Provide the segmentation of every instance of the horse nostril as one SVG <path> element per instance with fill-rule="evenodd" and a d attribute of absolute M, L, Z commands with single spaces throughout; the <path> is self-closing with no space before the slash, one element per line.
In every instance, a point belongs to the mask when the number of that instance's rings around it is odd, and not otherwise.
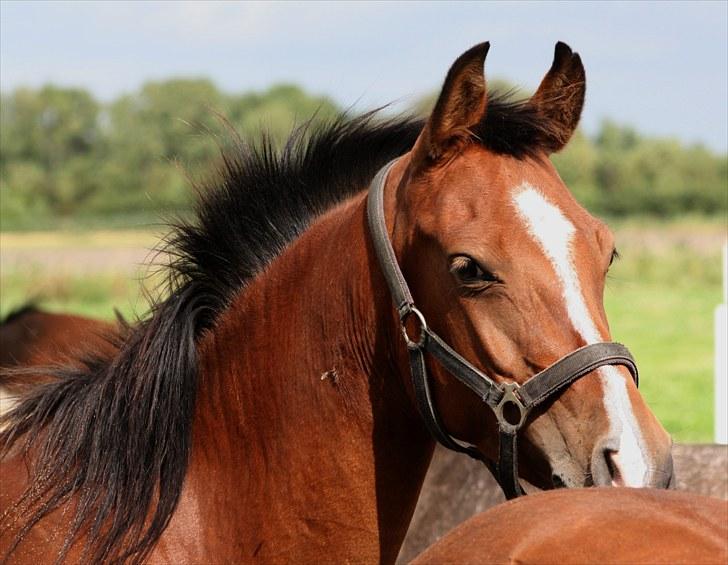
<path fill-rule="evenodd" d="M 612 486 L 623 486 L 624 482 L 617 464 L 615 458 L 618 452 L 612 449 L 604 449 L 603 454 L 606 465 L 611 481 Z"/>
<path fill-rule="evenodd" d="M 563 479 L 559 475 L 555 474 L 552 474 L 552 482 L 554 489 L 566 488 L 566 484 Z"/>
<path fill-rule="evenodd" d="M 603 441 L 602 443 L 594 447 L 591 460 L 591 473 L 594 486 L 622 486 L 625 484 L 620 467 L 619 455 L 619 451 L 613 447 L 607 447 Z"/>

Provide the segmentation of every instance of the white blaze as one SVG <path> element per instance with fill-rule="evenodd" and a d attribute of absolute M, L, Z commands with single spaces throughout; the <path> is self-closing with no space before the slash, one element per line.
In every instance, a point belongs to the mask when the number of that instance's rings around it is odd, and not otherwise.
<path fill-rule="evenodd" d="M 588 310 L 580 286 L 580 282 L 574 265 L 572 240 L 575 229 L 573 225 L 563 214 L 559 208 L 547 200 L 542 193 L 528 183 L 524 183 L 515 189 L 513 200 L 516 209 L 533 239 L 537 242 L 552 265 L 561 285 L 563 297 L 570 320 L 576 330 L 588 344 L 603 341 Z M 598 370 L 604 393 L 604 403 L 611 427 L 609 437 L 619 437 L 618 452 L 612 457 L 626 486 L 644 486 L 648 469 L 643 453 L 641 434 L 633 413 L 624 378 L 616 368 L 609 366 Z"/>

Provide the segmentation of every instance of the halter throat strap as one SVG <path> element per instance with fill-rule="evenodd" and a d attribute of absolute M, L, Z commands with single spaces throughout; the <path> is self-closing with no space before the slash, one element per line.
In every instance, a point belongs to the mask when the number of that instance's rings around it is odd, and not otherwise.
<path fill-rule="evenodd" d="M 408 350 L 413 387 L 418 410 L 431 435 L 444 446 L 483 462 L 495 476 L 508 499 L 526 494 L 518 481 L 517 433 L 526 422 L 529 412 L 535 407 L 558 394 L 576 380 L 605 365 L 622 365 L 628 369 L 635 383 L 638 384 L 638 371 L 635 361 L 626 347 L 620 343 L 603 342 L 586 345 L 568 354 L 520 385 L 516 383 L 497 383 L 460 355 L 428 327 L 425 317 L 415 305 L 412 295 L 401 270 L 389 237 L 384 214 L 384 188 L 388 174 L 395 161 L 391 161 L 379 171 L 370 185 L 367 203 L 367 218 L 374 249 L 400 320 L 403 337 Z M 497 465 L 487 459 L 474 446 L 466 445 L 453 438 L 444 427 L 432 398 L 427 371 L 425 352 L 433 357 L 451 374 L 476 394 L 495 414 L 499 428 L 499 460 Z M 411 317 L 416 318 L 418 329 L 416 337 L 409 336 L 405 323 Z"/>

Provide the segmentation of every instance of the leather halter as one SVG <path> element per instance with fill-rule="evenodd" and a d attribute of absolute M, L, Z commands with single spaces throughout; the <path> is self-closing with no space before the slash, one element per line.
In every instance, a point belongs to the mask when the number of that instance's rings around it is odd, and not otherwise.
<path fill-rule="evenodd" d="M 447 448 L 464 453 L 486 464 L 498 481 L 507 499 L 526 494 L 518 481 L 517 434 L 524 424 L 530 411 L 543 402 L 557 395 L 575 381 L 604 365 L 621 365 L 627 368 L 638 386 L 638 371 L 634 359 L 624 345 L 612 342 L 603 342 L 586 345 L 568 354 L 521 384 L 513 382 L 497 383 L 461 356 L 429 328 L 421 311 L 415 307 L 413 298 L 399 266 L 386 227 L 383 203 L 384 185 L 394 160 L 383 167 L 374 178 L 369 189 L 367 207 L 368 222 L 375 251 L 400 319 L 401 328 L 408 351 L 414 390 L 419 411 L 431 435 Z M 495 413 L 499 429 L 499 461 L 497 465 L 485 458 L 475 447 L 458 442 L 444 428 L 434 405 L 429 385 L 424 352 L 429 353 L 451 374 L 474 392 Z M 419 334 L 415 339 L 408 334 L 405 323 L 413 315 L 419 324 Z"/>

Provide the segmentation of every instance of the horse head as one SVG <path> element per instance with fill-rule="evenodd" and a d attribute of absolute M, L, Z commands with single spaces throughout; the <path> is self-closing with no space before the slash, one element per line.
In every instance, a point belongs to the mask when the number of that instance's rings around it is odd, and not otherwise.
<path fill-rule="evenodd" d="M 521 385 L 574 350 L 612 340 L 603 302 L 606 275 L 616 254 L 614 237 L 606 225 L 578 204 L 548 158 L 565 146 L 577 126 L 585 98 L 585 73 L 580 57 L 563 43 L 557 43 L 552 66 L 531 99 L 514 103 L 488 95 L 483 67 L 489 44 L 483 43 L 465 52 L 451 67 L 434 108 L 412 150 L 391 167 L 384 188 L 383 204 L 396 256 L 423 321 L 453 349 L 496 384 L 515 383 Z M 638 392 L 636 381 L 624 365 L 604 365 L 586 372 L 528 413 L 521 435 L 520 457 L 523 475 L 536 485 L 578 487 L 590 485 L 667 486 L 672 478 L 671 440 Z M 496 419 L 480 398 L 436 362 L 430 360 L 432 397 L 444 429 L 455 439 L 472 444 L 487 460 L 496 461 Z"/>

